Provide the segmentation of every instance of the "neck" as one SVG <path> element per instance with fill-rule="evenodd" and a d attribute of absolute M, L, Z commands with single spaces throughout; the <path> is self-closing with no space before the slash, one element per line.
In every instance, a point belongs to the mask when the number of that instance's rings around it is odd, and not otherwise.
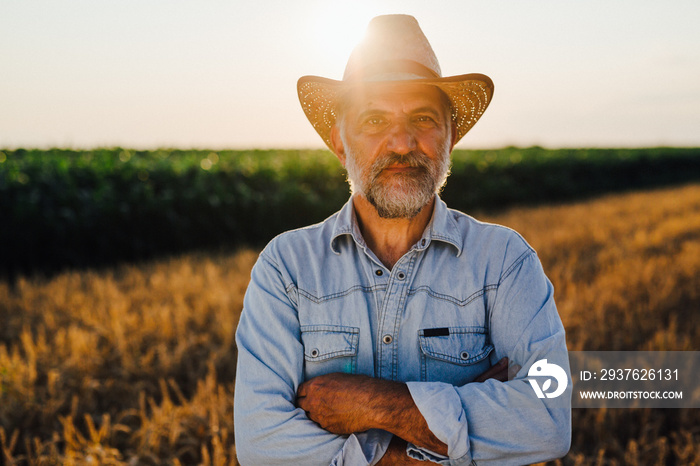
<path fill-rule="evenodd" d="M 363 196 L 358 194 L 353 197 L 353 204 L 361 232 L 368 246 L 385 266 L 392 269 L 395 264 L 415 243 L 419 241 L 432 215 L 435 201 L 435 197 L 427 204 L 421 210 L 414 218 L 401 218 L 389 219 L 380 217 L 375 207 Z"/>

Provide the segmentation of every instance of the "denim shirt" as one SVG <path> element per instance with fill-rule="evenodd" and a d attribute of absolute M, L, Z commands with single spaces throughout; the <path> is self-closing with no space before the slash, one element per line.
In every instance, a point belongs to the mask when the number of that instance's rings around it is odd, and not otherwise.
<path fill-rule="evenodd" d="M 344 372 L 406 382 L 413 399 L 434 435 L 448 446 L 447 457 L 409 443 L 406 453 L 415 458 L 443 464 L 525 464 L 563 456 L 569 449 L 571 430 L 570 407 L 571 385 L 564 330 L 553 300 L 553 290 L 533 249 L 514 230 L 478 221 L 450 208 L 437 196 L 432 218 L 419 241 L 389 270 L 368 247 L 361 235 L 351 201 L 323 223 L 279 235 L 266 246 L 254 267 L 237 331 L 238 358 L 234 408 L 236 448 L 240 464 L 328 464 L 365 465 L 379 462 L 393 435 L 378 429 L 346 436 L 331 434 L 307 418 L 304 411 L 295 407 L 296 392 L 301 382 L 322 374 Z M 556 399 L 538 399 L 527 379 L 528 368 L 543 358 L 564 368 L 569 381 L 565 394 Z M 469 383 L 504 356 L 522 367 L 514 380 Z"/>

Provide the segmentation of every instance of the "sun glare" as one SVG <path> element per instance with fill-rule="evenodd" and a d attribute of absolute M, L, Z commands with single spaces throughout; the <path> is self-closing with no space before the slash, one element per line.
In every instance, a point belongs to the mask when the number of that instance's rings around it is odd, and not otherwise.
<path fill-rule="evenodd" d="M 316 17 L 316 28 L 318 32 L 320 50 L 328 59 L 329 64 L 337 70 L 339 79 L 342 75 L 346 61 L 355 45 L 362 39 L 371 18 L 377 14 L 371 6 L 371 2 L 354 0 L 356 1 L 332 1 L 326 2 L 318 9 Z"/>

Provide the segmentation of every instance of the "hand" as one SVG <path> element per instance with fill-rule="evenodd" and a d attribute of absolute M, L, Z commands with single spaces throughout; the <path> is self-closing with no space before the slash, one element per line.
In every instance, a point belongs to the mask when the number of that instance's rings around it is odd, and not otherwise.
<path fill-rule="evenodd" d="M 399 437 L 394 436 L 391 441 L 387 450 L 378 463 L 377 466 L 416 465 L 425 465 L 426 463 L 420 460 L 414 459 L 406 454 L 407 442 Z"/>
<path fill-rule="evenodd" d="M 297 406 L 306 411 L 308 417 L 329 432 L 344 435 L 365 431 L 373 427 L 369 405 L 382 384 L 391 384 L 392 382 L 384 381 L 366 376 L 341 373 L 332 373 L 313 378 L 301 384 L 297 394 Z"/>
<path fill-rule="evenodd" d="M 493 366 L 478 376 L 473 382 L 483 382 L 489 379 L 495 379 L 504 382 L 512 380 L 520 369 L 522 367 L 514 363 L 511 367 L 508 366 L 509 361 L 507 357 L 504 357 Z"/>

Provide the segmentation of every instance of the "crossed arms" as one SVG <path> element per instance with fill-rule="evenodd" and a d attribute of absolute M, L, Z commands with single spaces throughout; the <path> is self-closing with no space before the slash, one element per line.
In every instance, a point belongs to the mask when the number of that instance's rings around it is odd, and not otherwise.
<path fill-rule="evenodd" d="M 378 464 L 398 464 L 423 463 L 406 456 L 406 441 L 447 457 L 447 445 L 438 439 L 428 427 L 427 423 L 415 404 L 405 383 L 377 379 L 362 375 L 353 375 L 341 373 L 334 373 L 316 377 L 303 383 L 299 388 L 297 396 L 297 406 L 303 409 L 309 418 L 331 433 L 345 435 L 366 431 L 373 428 L 381 429 L 394 434 L 389 448 Z M 474 382 L 481 382 L 491 378 L 502 381 L 515 374 L 521 368 L 516 365 L 508 369 L 508 358 L 503 358 L 495 365 L 478 377 Z"/>

